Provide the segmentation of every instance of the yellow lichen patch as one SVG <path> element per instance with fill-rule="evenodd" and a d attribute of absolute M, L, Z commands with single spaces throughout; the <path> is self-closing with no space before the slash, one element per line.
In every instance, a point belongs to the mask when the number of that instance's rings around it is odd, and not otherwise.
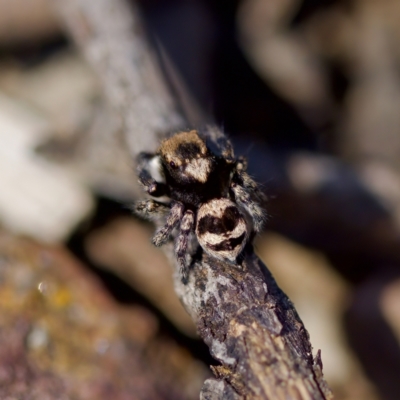
<path fill-rule="evenodd" d="M 232 336 L 234 337 L 238 337 L 242 335 L 248 329 L 247 326 L 244 325 L 239 323 L 234 319 L 230 321 L 230 331 Z"/>
<path fill-rule="evenodd" d="M 52 303 L 55 307 L 59 308 L 63 308 L 69 305 L 71 301 L 71 295 L 70 291 L 66 288 L 61 287 L 57 289 L 51 298 Z"/>

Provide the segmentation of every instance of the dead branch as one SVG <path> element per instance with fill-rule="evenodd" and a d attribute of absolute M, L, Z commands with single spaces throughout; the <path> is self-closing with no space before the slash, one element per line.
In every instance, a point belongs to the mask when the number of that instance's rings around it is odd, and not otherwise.
<path fill-rule="evenodd" d="M 184 119 L 175 111 L 174 103 L 162 78 L 162 72 L 155 61 L 156 56 L 147 42 L 144 29 L 138 12 L 124 1 L 115 1 L 106 0 L 92 1 L 74 0 L 66 2 L 61 0 L 54 0 L 62 16 L 68 32 L 77 44 L 92 67 L 99 77 L 109 104 L 121 122 L 124 137 L 131 154 L 134 155 L 141 151 L 153 151 L 161 137 L 167 133 L 182 127 Z"/>
<path fill-rule="evenodd" d="M 309 337 L 291 302 L 278 287 L 267 269 L 252 252 L 247 255 L 244 270 L 204 256 L 192 266 L 187 284 L 182 283 L 179 274 L 175 273 L 175 287 L 179 297 L 197 325 L 199 333 L 208 345 L 212 354 L 221 364 L 212 368 L 217 379 L 206 381 L 201 394 L 201 399 L 331 399 L 332 395 L 322 376 L 322 364 L 319 354 L 313 359 Z M 160 71 L 145 36 L 137 10 L 128 8 L 124 0 L 57 0 L 57 4 L 69 32 L 96 72 L 104 86 L 106 96 L 116 114 L 123 122 L 124 132 L 132 157 L 142 151 L 154 151 L 161 136 L 181 125 L 183 120 L 177 112 L 162 80 Z M 166 248 L 173 261 L 171 249 Z"/>
<path fill-rule="evenodd" d="M 279 288 L 268 270 L 252 252 L 247 256 L 244 270 L 207 257 L 193 266 L 188 284 L 183 284 L 178 278 L 175 280 L 177 292 L 197 325 L 199 333 L 209 347 L 213 356 L 222 364 L 212 368 L 218 380 L 207 380 L 201 394 L 203 399 L 327 399 L 331 398 L 331 394 L 322 376 L 322 366 L 319 352 L 313 360 L 312 350 L 307 332 L 291 302 Z"/>

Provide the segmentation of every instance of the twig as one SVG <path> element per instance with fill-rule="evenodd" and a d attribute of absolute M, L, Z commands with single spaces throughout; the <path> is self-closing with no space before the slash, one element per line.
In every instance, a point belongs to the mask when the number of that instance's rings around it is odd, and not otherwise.
<path fill-rule="evenodd" d="M 141 151 L 153 151 L 162 136 L 168 132 L 175 131 L 184 125 L 184 119 L 177 113 L 174 102 L 163 80 L 161 71 L 156 61 L 156 55 L 147 42 L 144 29 L 138 11 L 122 0 L 72 0 L 68 1 L 54 0 L 62 16 L 68 32 L 77 44 L 92 67 L 100 78 L 107 100 L 122 124 L 123 134 L 132 156 Z"/>
<path fill-rule="evenodd" d="M 207 380 L 201 394 L 201 399 L 331 399 L 332 395 L 322 376 L 322 365 L 319 352 L 314 360 L 308 335 L 292 304 L 276 284 L 272 276 L 251 250 L 246 257 L 243 269 L 213 259 L 205 255 L 191 267 L 188 283 L 182 283 L 179 274 L 175 273 L 175 287 L 179 297 L 197 325 L 199 333 L 210 348 L 212 355 L 222 364 L 212 368 L 217 379 Z M 133 157 L 141 151 L 154 151 L 161 136 L 181 125 L 183 120 L 178 114 L 162 80 L 161 75 L 144 34 L 137 11 L 133 9 L 129 10 L 124 0 L 57 0 L 57 4 L 70 33 L 97 73 L 104 86 L 106 96 L 120 118 L 124 121 L 125 133 Z M 164 245 L 174 263 L 171 249 Z"/>
<path fill-rule="evenodd" d="M 201 394 L 203 399 L 325 399 L 333 398 L 322 376 L 322 366 L 319 352 L 314 360 L 308 334 L 291 302 L 279 288 L 268 270 L 252 252 L 246 258 L 244 271 L 208 257 L 194 264 L 187 286 L 176 277 L 176 291 L 197 325 L 199 333 L 209 347 L 213 356 L 222 364 L 212 368 L 219 381 L 207 380 Z"/>

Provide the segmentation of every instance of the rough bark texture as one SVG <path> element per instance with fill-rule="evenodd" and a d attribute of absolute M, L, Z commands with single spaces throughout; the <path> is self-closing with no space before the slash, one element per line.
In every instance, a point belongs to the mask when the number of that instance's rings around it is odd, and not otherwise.
<path fill-rule="evenodd" d="M 219 381 L 207 380 L 202 391 L 202 399 L 251 399 L 255 398 L 272 399 L 326 399 L 332 397 L 322 377 L 322 366 L 319 354 L 313 359 L 312 350 L 307 332 L 289 299 L 279 288 L 268 270 L 254 254 L 248 254 L 243 269 L 206 257 L 200 262 L 195 263 L 191 271 L 188 284 L 183 284 L 177 277 L 176 289 L 185 306 L 197 324 L 198 331 L 209 347 L 214 358 L 222 364 L 212 368 Z"/>
<path fill-rule="evenodd" d="M 200 334 L 210 348 L 212 355 L 222 364 L 212 368 L 217 380 L 207 380 L 201 394 L 201 399 L 331 399 L 332 395 L 322 377 L 322 365 L 319 355 L 314 359 L 308 335 L 292 304 L 277 286 L 270 273 L 250 250 L 243 269 L 211 259 L 206 255 L 192 266 L 187 284 L 182 283 L 179 274 L 174 275 L 176 290 L 184 305 L 196 323 Z M 74 0 L 69 2 L 57 1 L 68 29 L 99 76 L 105 87 L 105 93 L 113 108 L 124 122 L 125 134 L 133 157 L 141 151 L 155 151 L 160 136 L 176 127 L 182 120 L 174 109 L 172 100 L 167 96 L 149 47 L 143 34 L 138 16 L 133 9 L 129 10 L 123 0 Z M 171 247 L 164 246 L 171 257 Z M 139 120 L 132 119 L 134 114 Z"/>

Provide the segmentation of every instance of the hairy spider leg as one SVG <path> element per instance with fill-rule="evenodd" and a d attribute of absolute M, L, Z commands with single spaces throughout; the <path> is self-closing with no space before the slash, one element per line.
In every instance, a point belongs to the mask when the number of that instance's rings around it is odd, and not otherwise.
<path fill-rule="evenodd" d="M 254 231 L 257 233 L 261 231 L 266 219 L 266 213 L 261 205 L 265 200 L 264 194 L 258 189 L 257 185 L 245 171 L 237 171 L 232 180 L 231 189 L 235 197 L 236 202 L 241 206 L 245 208 L 252 218 L 254 226 Z"/>
<path fill-rule="evenodd" d="M 171 235 L 173 230 L 181 219 L 182 219 L 184 211 L 184 207 L 182 203 L 178 202 L 173 202 L 171 206 L 170 211 L 167 218 L 166 224 L 157 231 L 152 240 L 152 242 L 155 246 L 159 247 L 166 243 Z"/>
<path fill-rule="evenodd" d="M 147 200 L 139 201 L 135 203 L 133 208 L 133 212 L 143 218 L 151 221 L 155 221 L 163 218 L 167 216 L 170 212 L 170 206 L 155 201 L 151 199 Z"/>
<path fill-rule="evenodd" d="M 194 230 L 195 220 L 194 214 L 192 210 L 187 210 L 184 215 L 181 222 L 180 227 L 180 231 L 175 243 L 175 251 L 181 275 L 184 280 L 187 278 L 188 268 L 186 258 L 189 237 L 190 233 Z"/>

